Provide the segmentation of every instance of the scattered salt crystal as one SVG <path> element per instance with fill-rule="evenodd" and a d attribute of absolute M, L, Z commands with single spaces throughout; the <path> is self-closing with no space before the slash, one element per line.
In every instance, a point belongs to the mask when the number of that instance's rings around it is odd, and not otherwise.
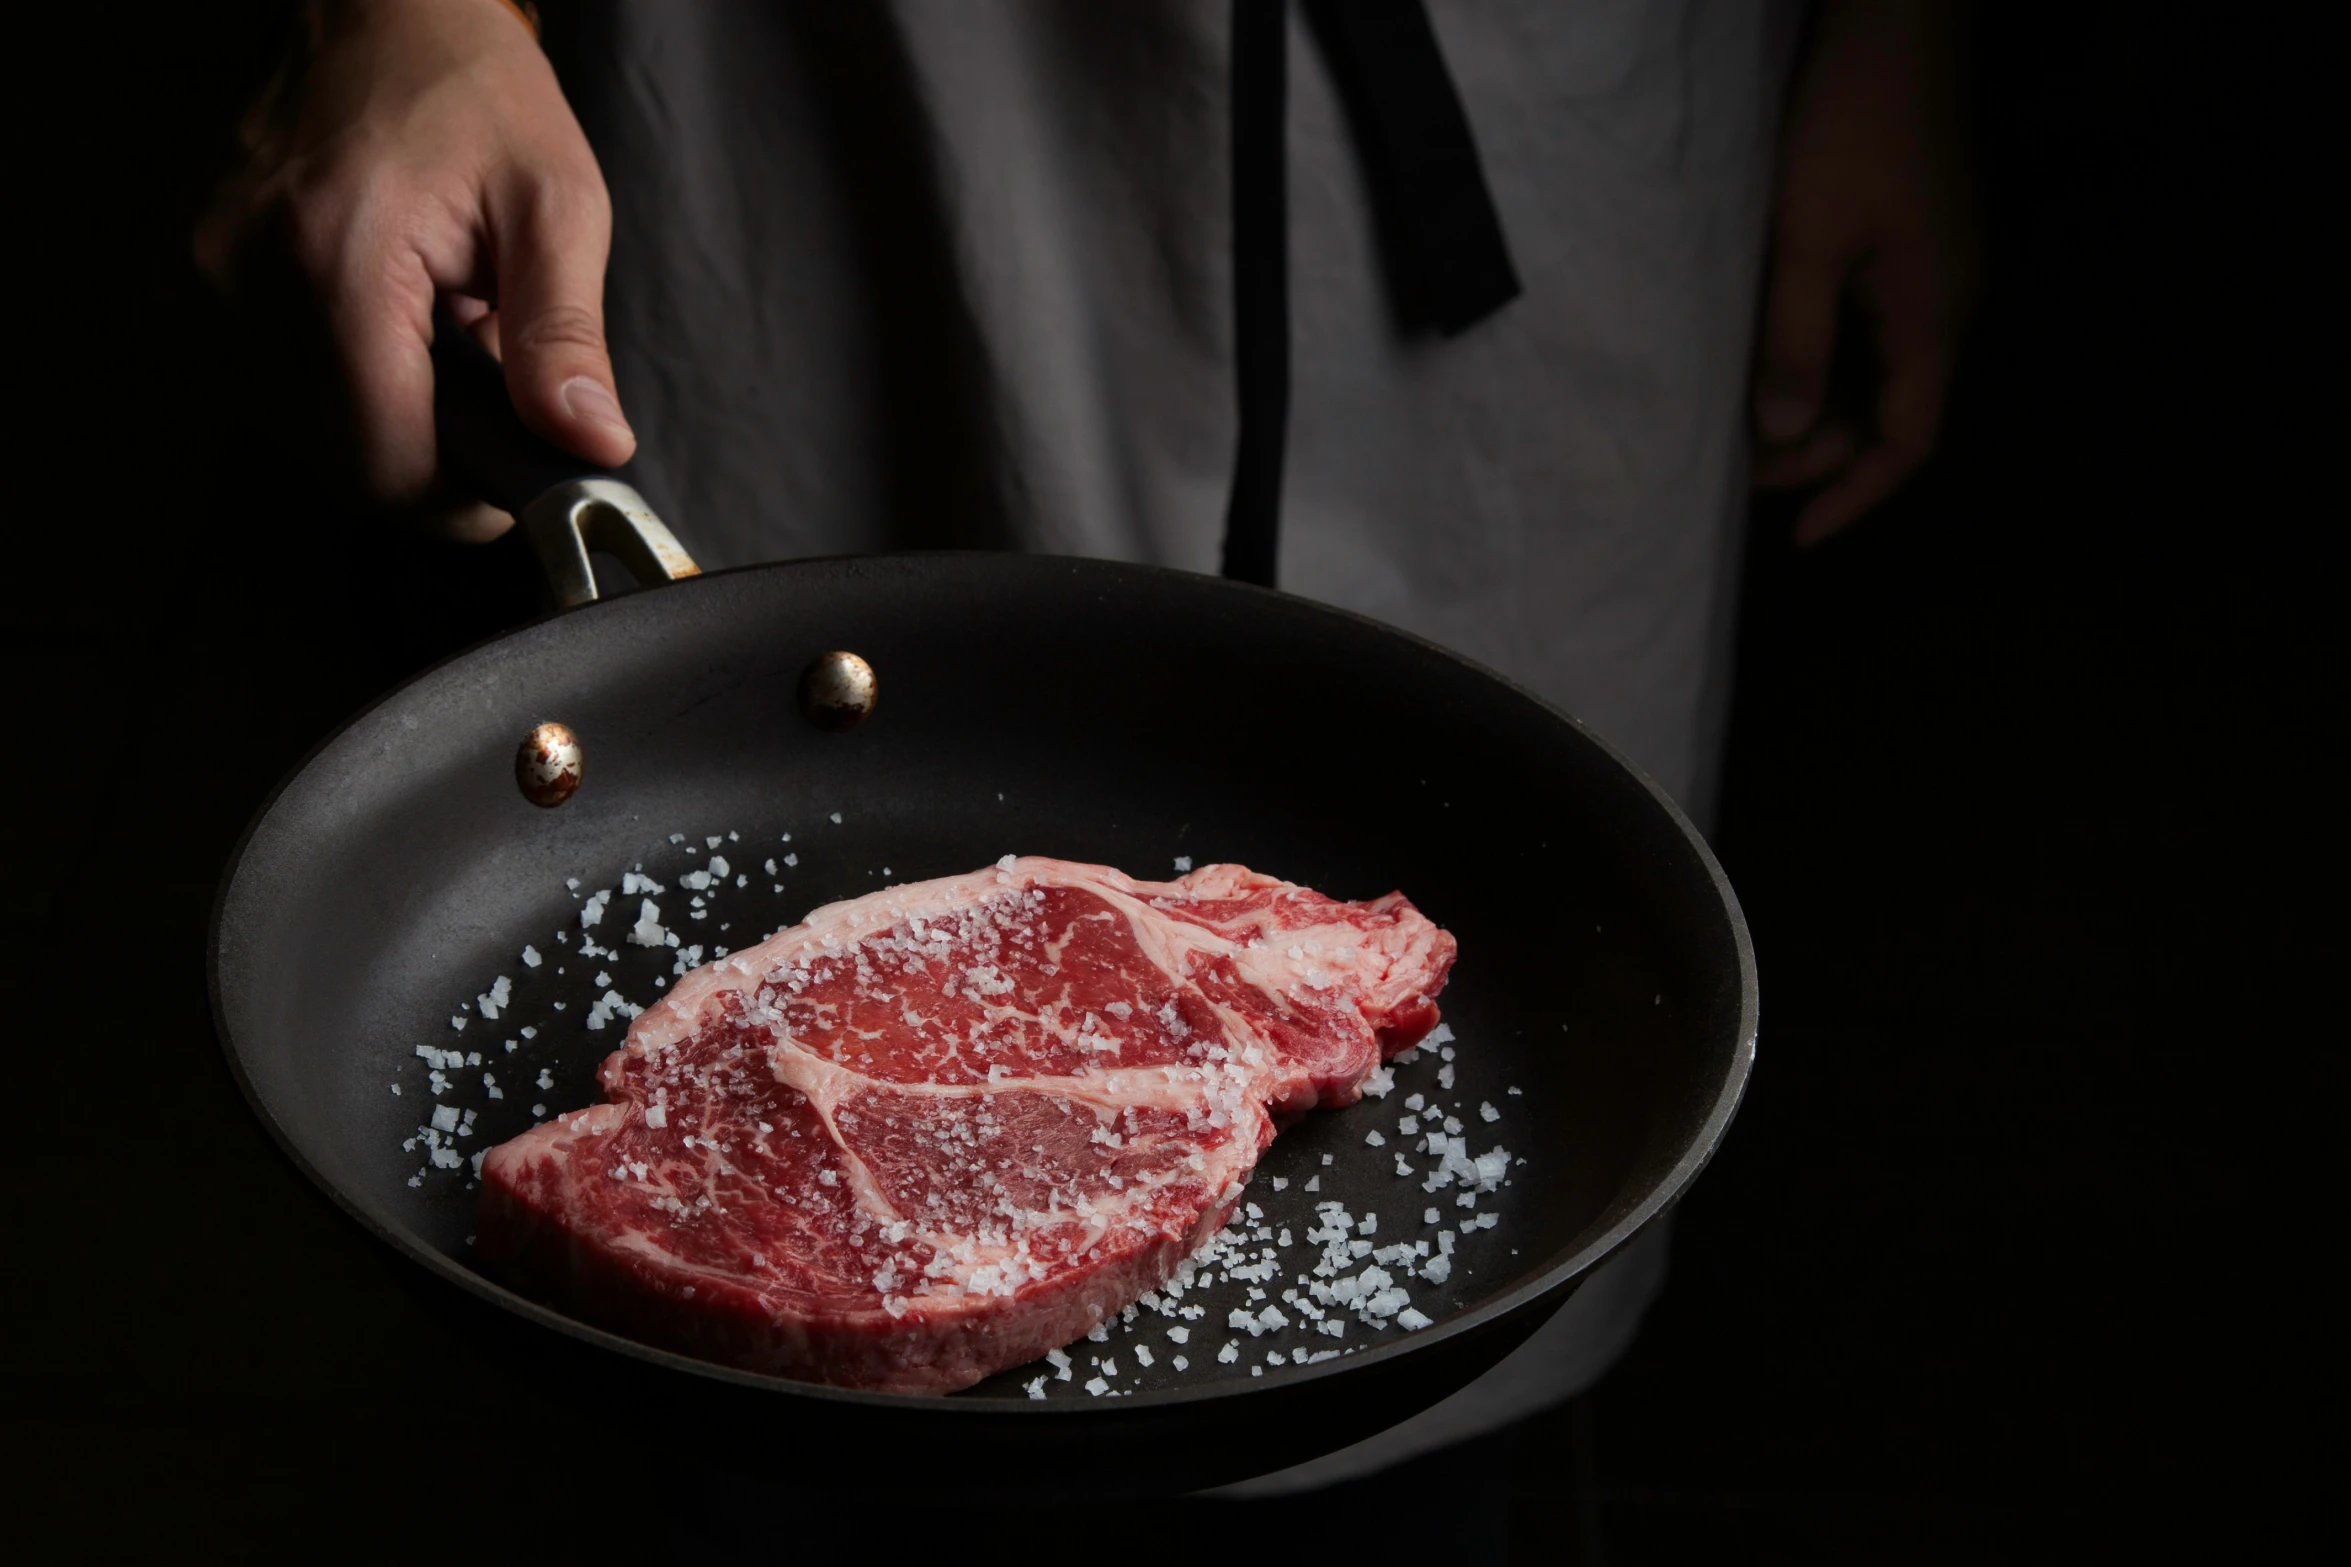
<path fill-rule="evenodd" d="M 1271 1177 L 1270 1182 L 1272 1190 L 1278 1193 L 1286 1189 L 1288 1182 L 1286 1178 L 1278 1177 Z"/>
<path fill-rule="evenodd" d="M 569 890 L 576 891 L 581 884 L 579 879 L 575 877 L 565 878 L 564 886 Z"/>
<path fill-rule="evenodd" d="M 1452 1042 L 1457 1038 L 1449 1023 L 1440 1022 L 1423 1043 L 1441 1046 Z"/>
<path fill-rule="evenodd" d="M 544 1117 L 547 1112 L 544 1103 L 534 1103 L 531 1108 L 531 1113 L 534 1118 Z"/>
<path fill-rule="evenodd" d="M 533 945 L 526 945 L 521 954 L 521 959 L 527 967 L 535 969 L 542 965 L 543 959 Z"/>
<path fill-rule="evenodd" d="M 841 812 L 836 811 L 829 814 L 829 819 L 833 824 L 838 825 L 842 823 L 843 818 Z"/>
<path fill-rule="evenodd" d="M 1285 1357 L 1281 1351 L 1276 1350 L 1268 1352 L 1265 1358 L 1267 1364 L 1279 1366 L 1285 1363 Z"/>
<path fill-rule="evenodd" d="M 1317 1192 L 1321 1189 L 1319 1174 L 1310 1177 L 1302 1189 L 1307 1192 Z"/>
<path fill-rule="evenodd" d="M 796 853 L 787 853 L 783 858 L 783 864 L 788 868 L 797 866 L 797 857 Z"/>
<path fill-rule="evenodd" d="M 537 1029 L 533 1026 L 525 1026 L 518 1031 L 522 1039 L 528 1040 L 536 1037 Z"/>
<path fill-rule="evenodd" d="M 1239 1347 L 1237 1342 L 1228 1341 L 1220 1350 L 1216 1358 L 1220 1363 L 1231 1364 L 1237 1361 L 1239 1357 Z"/>
<path fill-rule="evenodd" d="M 1454 1087 L 1455 1072 L 1452 1065 L 1446 1064 L 1440 1068 L 1438 1076 L 1440 1086 L 1449 1091 Z"/>
<path fill-rule="evenodd" d="M 1253 1366 L 1250 1368 L 1252 1377 L 1262 1377 L 1263 1373 L 1263 1366 Z"/>
<path fill-rule="evenodd" d="M 1182 1355 L 1176 1355 L 1171 1362 L 1173 1368 L 1179 1372 L 1187 1370 L 1189 1365 L 1188 1358 Z"/>
<path fill-rule="evenodd" d="M 1187 1327 L 1178 1326 L 1166 1329 L 1166 1335 L 1171 1341 L 1180 1345 L 1188 1342 L 1189 1332 Z"/>
<path fill-rule="evenodd" d="M 1008 853 L 1000 858 L 996 863 L 996 868 L 1001 871 L 1010 872 L 1016 868 L 1016 857 Z"/>
<path fill-rule="evenodd" d="M 1093 1396 L 1099 1397 L 1108 1391 L 1108 1385 L 1099 1375 L 1090 1379 L 1083 1384 L 1084 1390 Z"/>
<path fill-rule="evenodd" d="M 1395 1174 L 1400 1177 L 1411 1177 L 1417 1173 L 1416 1169 L 1408 1163 L 1403 1155 L 1400 1153 L 1394 1156 L 1395 1164 Z"/>
<path fill-rule="evenodd" d="M 457 1031 L 463 1031 L 470 1020 L 462 1016 L 452 1015 L 449 1021 L 452 1028 Z"/>
<path fill-rule="evenodd" d="M 1326 1153 L 1321 1156 L 1321 1166 L 1328 1167 L 1334 1163 L 1334 1155 Z"/>
<path fill-rule="evenodd" d="M 1481 1101 L 1479 1112 L 1481 1119 L 1489 1124 L 1500 1120 L 1500 1112 L 1488 1102 Z"/>
<path fill-rule="evenodd" d="M 460 1115 L 454 1106 L 443 1105 L 435 1107 L 431 1114 L 431 1125 L 437 1131 L 446 1133 L 455 1131 L 460 1123 Z"/>
<path fill-rule="evenodd" d="M 1365 1133 L 1364 1142 L 1369 1145 L 1375 1147 L 1385 1146 L 1386 1137 L 1376 1129 Z"/>
<path fill-rule="evenodd" d="M 1025 1390 L 1028 1398 L 1032 1400 L 1043 1400 L 1046 1396 L 1043 1390 L 1046 1379 L 1042 1374 L 1025 1384 Z"/>
<path fill-rule="evenodd" d="M 1511 1096 L 1521 1096 L 1522 1090 L 1518 1087 L 1514 1085 L 1507 1088 L 1506 1093 Z"/>
<path fill-rule="evenodd" d="M 1439 1223 L 1441 1218 L 1440 1211 L 1434 1207 L 1430 1207 L 1424 1210 L 1423 1224 L 1434 1225 Z"/>
<path fill-rule="evenodd" d="M 1189 856 L 1176 856 L 1173 860 L 1174 869 L 1180 873 L 1189 873 L 1193 868 L 1193 859 Z"/>
<path fill-rule="evenodd" d="M 1396 1319 L 1398 1325 L 1413 1332 L 1431 1325 L 1433 1320 L 1415 1308 L 1406 1307 L 1397 1314 Z"/>
<path fill-rule="evenodd" d="M 1137 1361 L 1142 1366 L 1149 1367 L 1155 1362 L 1151 1349 L 1146 1345 L 1137 1345 L 1134 1351 Z"/>

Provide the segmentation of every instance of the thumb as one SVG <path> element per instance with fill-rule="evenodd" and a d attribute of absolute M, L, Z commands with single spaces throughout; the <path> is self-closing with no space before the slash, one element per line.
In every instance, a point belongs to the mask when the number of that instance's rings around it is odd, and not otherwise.
<path fill-rule="evenodd" d="M 1795 442 L 1812 430 L 1820 418 L 1834 345 L 1843 268 L 1832 256 L 1807 247 L 1781 243 L 1774 254 L 1763 319 L 1755 385 L 1755 419 L 1758 432 L 1767 444 L 1778 446 Z"/>
<path fill-rule="evenodd" d="M 498 232 L 498 335 L 509 392 L 526 426 L 580 458 L 609 467 L 627 461 L 637 441 L 620 408 L 605 340 L 601 295 L 609 233 L 609 214 L 598 188 L 592 201 L 535 199 Z"/>

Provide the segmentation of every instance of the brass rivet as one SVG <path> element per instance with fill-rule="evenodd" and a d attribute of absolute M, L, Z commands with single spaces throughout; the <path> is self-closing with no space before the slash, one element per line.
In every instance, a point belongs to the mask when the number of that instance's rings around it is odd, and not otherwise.
<path fill-rule="evenodd" d="M 582 779 L 582 749 L 575 733 L 562 723 L 546 722 L 532 729 L 519 747 L 515 759 L 516 781 L 525 798 L 540 807 L 559 807 L 575 793 Z"/>
<path fill-rule="evenodd" d="M 878 699 L 878 680 L 871 666 L 860 656 L 843 650 L 825 653 L 806 666 L 798 686 L 799 707 L 804 717 L 819 728 L 838 732 L 855 726 L 871 714 Z"/>

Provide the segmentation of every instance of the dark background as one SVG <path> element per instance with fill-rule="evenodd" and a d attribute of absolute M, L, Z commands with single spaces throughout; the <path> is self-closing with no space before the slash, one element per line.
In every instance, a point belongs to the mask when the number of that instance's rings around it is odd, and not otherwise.
<path fill-rule="evenodd" d="M 1681 1213 L 1672 1283 L 1630 1356 L 1593 1395 L 1524 1429 L 1509 1453 L 1518 1561 L 1955 1561 L 2313 1555 L 2339 1356 L 2322 1345 L 2315 1203 L 2345 1086 L 2343 1025 L 2319 1008 L 2341 961 L 2335 533 L 2342 503 L 2316 484 L 2340 397 L 2306 392 L 2339 335 L 2339 253 L 2318 243 L 2337 180 L 2310 171 L 2325 103 L 2318 40 L 2236 10 L 2117 4 L 1990 12 L 1981 94 L 1991 276 L 1942 458 L 1880 516 L 1815 553 L 1788 549 L 1784 511 L 1758 514 L 1720 847 L 1752 921 L 1765 991 L 1761 1063 L 1739 1121 Z M 14 1009 L 4 1487 L 13 1535 L 70 1558 L 661 1552 L 666 1539 L 597 1434 L 529 1429 L 532 1396 L 499 1364 L 434 1336 L 415 1281 L 291 1173 L 242 1106 L 213 1043 L 203 985 L 203 927 L 222 860 L 272 783 L 343 717 L 410 670 L 536 611 L 520 557 L 402 541 L 337 511 L 243 433 L 217 327 L 177 260 L 189 189 L 262 36 L 242 15 L 55 9 L 20 41 L 11 184 L 17 309 L 0 653 L 7 739 L 0 956 Z M 1197 1561 L 1249 1538 L 1192 1522 L 1177 1543 Z M 1380 1524 L 1331 1522 L 1327 1546 L 1377 1549 Z M 1104 1547 L 1147 1556 L 1153 1525 L 1130 1516 Z M 1397 1504 L 1442 1507 L 1403 1475 Z"/>

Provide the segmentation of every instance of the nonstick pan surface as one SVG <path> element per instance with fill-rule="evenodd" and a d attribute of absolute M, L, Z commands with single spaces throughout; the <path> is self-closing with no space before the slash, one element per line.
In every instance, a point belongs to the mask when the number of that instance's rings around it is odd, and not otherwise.
<path fill-rule="evenodd" d="M 1046 1475 L 1064 1485 L 1177 1491 L 1295 1463 L 1378 1431 L 1465 1384 L 1525 1338 L 1592 1268 L 1666 1208 L 1701 1168 L 1733 1114 L 1754 1054 L 1753 957 L 1732 891 L 1698 836 L 1659 791 L 1581 727 L 1488 671 L 1375 623 L 1276 593 L 1166 570 L 1063 558 L 977 553 L 800 562 L 715 574 L 562 614 L 491 641 L 414 680 L 325 742 L 261 812 L 230 865 L 215 915 L 212 972 L 217 1023 L 240 1084 L 289 1155 L 359 1222 L 439 1279 L 449 1332 L 496 1335 L 594 1407 L 683 1423 L 747 1455 L 789 1451 L 804 1483 L 884 1442 L 953 1441 L 968 1481 Z M 1415 1334 L 1350 1327 L 1342 1358 L 1268 1367 L 1260 1344 L 1202 1318 L 1182 1375 L 1148 1314 L 1134 1334 L 1160 1351 L 1151 1369 L 1124 1354 L 1119 1397 L 1027 1396 L 1032 1367 L 947 1398 L 860 1394 L 749 1375 L 630 1343 L 513 1295 L 471 1261 L 471 1168 L 432 1169 L 415 1139 L 437 1106 L 474 1108 L 466 1154 L 597 1097 L 592 1073 L 627 1025 L 585 1026 L 603 988 L 648 1005 L 674 960 L 620 942 L 636 903 L 618 894 L 601 930 L 610 960 L 578 959 L 580 898 L 639 866 L 666 886 L 663 918 L 689 942 L 746 947 L 820 903 L 979 866 L 1010 852 L 1100 862 L 1164 880 L 1176 862 L 1234 861 L 1350 899 L 1401 889 L 1461 942 L 1443 1010 L 1456 1038 L 1450 1093 L 1427 1054 L 1384 1101 L 1310 1114 L 1270 1148 L 1250 1192 L 1273 1220 L 1302 1229 L 1319 1199 L 1382 1215 L 1381 1245 L 1470 1217 L 1391 1169 L 1406 1092 L 1499 1109 L 1499 1122 L 1467 1122 L 1475 1149 L 1503 1143 L 1517 1160 L 1493 1228 L 1460 1237 L 1452 1280 L 1413 1292 L 1436 1324 Z M 881 680 L 875 716 L 844 734 L 812 728 L 794 707 L 799 671 L 831 648 L 863 654 Z M 532 807 L 513 781 L 516 742 L 547 718 L 580 735 L 586 782 L 559 810 Z M 718 852 L 731 863 L 700 924 L 688 923 L 679 878 Z M 484 1053 L 436 1098 L 417 1046 Z M 495 1020 L 471 1005 L 502 974 L 512 999 Z M 1317 1255 L 1300 1241 L 1272 1293 Z M 1229 1366 L 1212 1357 L 1227 1336 L 1249 1350 Z"/>

